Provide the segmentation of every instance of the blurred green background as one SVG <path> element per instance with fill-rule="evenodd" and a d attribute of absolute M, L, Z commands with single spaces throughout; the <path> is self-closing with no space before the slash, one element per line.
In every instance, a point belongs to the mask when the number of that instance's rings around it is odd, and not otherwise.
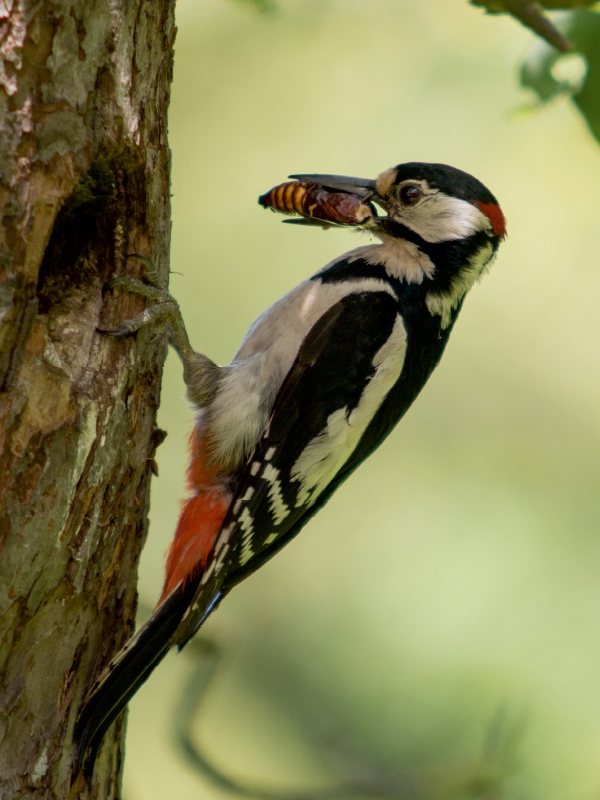
<path fill-rule="evenodd" d="M 223 660 L 194 733 L 217 764 L 236 777 L 287 790 L 376 780 L 407 798 L 477 797 L 540 800 L 593 800 L 600 797 L 600 376 L 598 365 L 600 337 L 600 149 L 566 96 L 529 115 L 515 112 L 529 97 L 518 86 L 518 68 L 534 36 L 508 17 L 487 17 L 460 0 L 282 0 L 274 14 L 256 14 L 246 4 L 221 0 L 178 0 L 175 78 L 170 116 L 170 142 L 173 153 L 173 249 L 171 290 L 180 302 L 193 345 L 219 362 L 228 362 L 252 320 L 280 295 L 361 240 L 353 232 L 297 229 L 257 206 L 256 197 L 294 172 L 335 172 L 370 177 L 401 161 L 443 161 L 473 173 L 496 193 L 508 218 L 509 236 L 491 273 L 470 293 L 439 369 L 396 431 L 286 550 L 231 594 L 202 630 L 221 646 Z M 195 658 L 186 652 L 168 657 L 130 704 L 125 777 L 126 800 L 183 800 L 226 796 L 188 767 L 173 744 L 172 717 Z M 174 529 L 184 482 L 190 420 L 179 363 L 172 353 L 166 365 L 159 424 L 170 433 L 158 453 L 160 476 L 153 484 L 150 534 L 141 565 L 140 600 L 153 606 L 160 592 L 164 554 Z"/>

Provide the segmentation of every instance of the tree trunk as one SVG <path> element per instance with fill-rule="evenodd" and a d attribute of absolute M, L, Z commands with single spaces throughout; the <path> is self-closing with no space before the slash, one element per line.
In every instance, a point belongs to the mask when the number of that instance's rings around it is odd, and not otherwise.
<path fill-rule="evenodd" d="M 69 793 L 73 750 L 71 738 L 78 707 L 95 676 L 134 629 L 138 557 L 146 535 L 149 486 L 154 450 L 163 438 L 155 423 L 165 342 L 145 332 L 118 340 L 97 334 L 96 327 L 112 328 L 144 308 L 140 298 L 118 290 L 102 295 L 103 284 L 119 274 L 141 276 L 142 264 L 126 255 L 139 252 L 154 259 L 162 286 L 167 284 L 169 237 L 169 158 L 166 117 L 173 62 L 174 0 L 0 0 L 0 444 L 0 799 L 65 798 Z M 119 798 L 124 726 L 122 720 L 109 731 L 98 759 L 92 787 L 78 790 L 78 798 Z"/>

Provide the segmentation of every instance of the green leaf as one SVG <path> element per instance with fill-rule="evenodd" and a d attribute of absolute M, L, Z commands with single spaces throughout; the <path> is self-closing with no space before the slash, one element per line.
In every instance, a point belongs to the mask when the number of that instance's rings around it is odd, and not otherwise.
<path fill-rule="evenodd" d="M 566 36 L 574 43 L 577 51 L 584 58 L 587 65 L 587 71 L 582 80 L 570 80 L 560 75 L 561 67 L 573 56 L 560 53 L 545 43 L 537 43 L 522 65 L 520 78 L 522 86 L 532 89 L 543 103 L 565 92 L 571 93 L 573 100 L 586 120 L 595 138 L 600 142 L 600 13 L 583 9 L 567 14 L 558 25 Z"/>
<path fill-rule="evenodd" d="M 596 139 L 600 142 L 600 14 L 589 11 L 580 11 L 573 14 L 569 35 L 579 51 L 585 56 L 588 66 L 587 76 L 581 90 L 573 95 L 573 99 L 583 115 Z"/>

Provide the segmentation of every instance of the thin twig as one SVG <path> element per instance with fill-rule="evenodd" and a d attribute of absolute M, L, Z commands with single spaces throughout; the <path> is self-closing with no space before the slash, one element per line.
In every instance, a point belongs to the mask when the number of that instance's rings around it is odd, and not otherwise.
<path fill-rule="evenodd" d="M 517 19 L 523 24 L 528 27 L 553 46 L 562 52 L 568 52 L 574 49 L 574 44 L 545 16 L 543 6 L 534 0 L 471 0 L 471 4 L 486 8 L 488 13 L 507 13 Z M 565 0 L 564 9 L 570 9 L 576 4 Z M 576 5 L 586 5 L 580 2 Z"/>

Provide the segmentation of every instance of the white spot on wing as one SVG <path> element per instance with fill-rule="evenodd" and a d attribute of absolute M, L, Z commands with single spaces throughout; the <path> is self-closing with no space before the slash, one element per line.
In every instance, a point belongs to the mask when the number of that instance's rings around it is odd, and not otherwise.
<path fill-rule="evenodd" d="M 256 461 L 252 463 L 250 471 L 252 476 L 256 476 L 258 473 L 260 469 L 261 463 Z"/>
<path fill-rule="evenodd" d="M 204 573 L 201 580 L 201 584 L 207 583 L 210 578 L 215 570 L 215 560 L 213 559 Z"/>
<path fill-rule="evenodd" d="M 346 407 L 339 409 L 331 414 L 327 421 L 327 427 L 307 445 L 292 468 L 291 479 L 300 482 L 296 505 L 312 504 L 334 477 L 357 446 L 363 434 L 386 396 L 398 379 L 402 370 L 406 349 L 406 331 L 401 317 L 397 316 L 393 329 L 387 341 L 380 349 L 373 359 L 375 373 L 364 389 L 357 407 L 348 415 Z"/>
<path fill-rule="evenodd" d="M 231 546 L 226 545 L 222 552 L 216 560 L 216 572 L 220 571 L 223 565 L 225 557 Z"/>
<path fill-rule="evenodd" d="M 240 515 L 239 520 L 239 524 L 243 531 L 247 531 L 252 529 L 253 523 L 253 519 L 247 507 L 246 507 Z"/>
<path fill-rule="evenodd" d="M 235 523 L 232 523 L 221 531 L 214 548 L 214 553 L 217 554 L 223 545 L 227 543 L 232 532 L 235 526 Z"/>
<path fill-rule="evenodd" d="M 251 537 L 246 538 L 245 535 L 242 544 L 242 552 L 240 556 L 239 561 L 242 566 L 250 560 L 254 554 L 251 544 Z"/>
<path fill-rule="evenodd" d="M 271 533 L 265 540 L 263 545 L 267 545 L 273 542 L 277 539 L 278 534 L 276 533 Z"/>
<path fill-rule="evenodd" d="M 284 501 L 281 488 L 281 483 L 278 478 L 280 473 L 278 469 L 274 468 L 272 464 L 267 464 L 263 472 L 263 478 L 269 482 L 269 500 L 275 524 L 278 525 L 289 515 L 290 510 Z"/>
<path fill-rule="evenodd" d="M 240 557 L 240 564 L 243 565 L 255 554 L 252 547 L 252 540 L 254 532 L 253 523 L 253 519 L 247 507 L 243 511 L 239 518 L 239 524 L 243 531 L 244 531 L 242 539 L 242 551 Z"/>
<path fill-rule="evenodd" d="M 270 447 L 266 453 L 264 457 L 266 461 L 268 461 L 272 458 L 276 451 L 276 447 Z"/>

